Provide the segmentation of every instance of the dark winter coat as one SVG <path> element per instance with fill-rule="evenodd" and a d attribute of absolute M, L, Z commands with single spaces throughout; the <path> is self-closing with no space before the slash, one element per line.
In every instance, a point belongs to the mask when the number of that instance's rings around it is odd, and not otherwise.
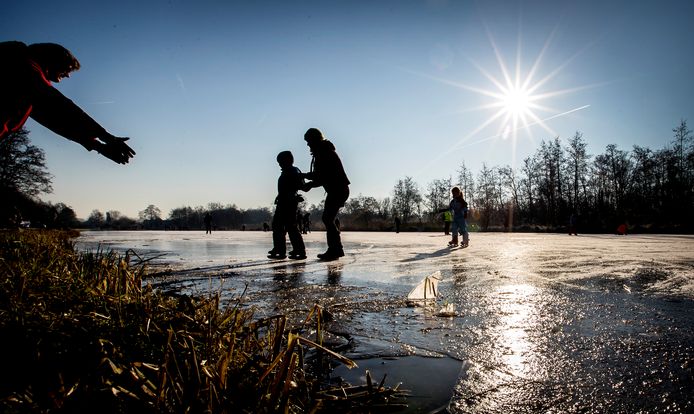
<path fill-rule="evenodd" d="M 311 180 L 314 187 L 322 185 L 327 193 L 348 191 L 348 187 L 350 183 L 338 154 L 335 150 L 335 146 L 328 140 L 324 140 L 317 143 L 313 151 L 313 158 L 311 166 L 311 172 L 304 175 Z"/>
<path fill-rule="evenodd" d="M 278 193 L 276 201 L 277 205 L 297 204 L 298 190 L 302 188 L 304 183 L 301 172 L 296 166 L 291 166 L 287 168 L 283 168 L 280 176 L 278 179 Z"/>

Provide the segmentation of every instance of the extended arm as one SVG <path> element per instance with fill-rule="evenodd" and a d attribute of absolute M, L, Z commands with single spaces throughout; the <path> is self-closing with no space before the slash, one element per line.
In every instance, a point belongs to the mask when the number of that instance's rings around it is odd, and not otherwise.
<path fill-rule="evenodd" d="M 107 131 L 73 102 L 52 86 L 44 85 L 37 86 L 31 117 L 39 123 L 57 134 L 81 144 L 89 151 L 94 150 L 117 163 L 126 164 L 136 153 L 124 142 L 129 139 L 114 136 Z"/>

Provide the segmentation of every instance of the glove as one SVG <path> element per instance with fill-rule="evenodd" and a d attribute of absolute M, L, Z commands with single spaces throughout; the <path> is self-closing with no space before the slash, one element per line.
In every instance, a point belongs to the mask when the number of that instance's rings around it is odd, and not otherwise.
<path fill-rule="evenodd" d="M 119 164 L 127 164 L 131 158 L 135 155 L 135 151 L 130 146 L 125 143 L 130 139 L 126 137 L 117 137 L 110 134 L 98 137 L 98 141 L 95 141 L 95 150 L 104 156 Z"/>

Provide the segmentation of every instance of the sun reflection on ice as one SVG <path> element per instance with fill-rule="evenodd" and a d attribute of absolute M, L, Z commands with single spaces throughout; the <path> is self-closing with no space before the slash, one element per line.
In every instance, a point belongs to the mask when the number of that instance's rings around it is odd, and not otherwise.
<path fill-rule="evenodd" d="M 535 301 L 531 298 L 537 294 L 535 287 L 527 284 L 503 285 L 494 294 L 500 299 L 499 314 L 499 323 L 495 328 L 499 333 L 499 341 L 504 353 L 500 357 L 504 372 L 514 376 L 524 377 L 530 374 L 532 346 L 527 330 L 534 328 L 537 324 L 537 315 L 535 307 Z"/>

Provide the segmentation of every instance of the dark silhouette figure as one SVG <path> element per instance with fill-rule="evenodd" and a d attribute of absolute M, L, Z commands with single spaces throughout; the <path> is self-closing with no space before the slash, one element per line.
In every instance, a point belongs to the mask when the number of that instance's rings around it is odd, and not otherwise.
<path fill-rule="evenodd" d="M 628 229 L 627 224 L 625 223 L 621 223 L 617 228 L 616 233 L 619 235 L 627 235 Z"/>
<path fill-rule="evenodd" d="M 267 222 L 264 222 L 263 225 L 263 231 L 266 232 L 270 230 L 270 227 Z"/>
<path fill-rule="evenodd" d="M 578 219 L 575 213 L 570 214 L 569 223 L 569 229 L 568 234 L 571 235 L 576 235 L 577 237 L 577 225 Z"/>
<path fill-rule="evenodd" d="M 302 210 L 297 210 L 296 217 L 296 221 L 297 227 L 300 233 L 303 233 L 303 213 L 300 211 Z"/>
<path fill-rule="evenodd" d="M 326 192 L 326 196 L 322 220 L 325 226 L 328 248 L 326 252 L 318 255 L 320 260 L 335 260 L 345 255 L 341 241 L 340 230 L 336 224 L 336 220 L 339 210 L 345 203 L 349 196 L 349 182 L 341 161 L 335 150 L 335 146 L 329 140 L 325 139 L 321 131 L 315 128 L 309 128 L 305 134 L 304 138 L 313 156 L 310 172 L 304 175 L 310 181 L 304 185 L 304 191 L 308 191 L 312 188 L 323 186 Z"/>
<path fill-rule="evenodd" d="M 65 47 L 51 43 L 40 43 L 28 45 L 18 41 L 0 42 L 0 55 L 3 59 L 0 68 L 0 139 L 22 127 L 29 116 L 39 123 L 57 134 L 80 144 L 90 151 L 94 150 L 117 163 L 126 164 L 136 153 L 125 143 L 129 138 L 116 137 L 108 132 L 73 102 L 52 86 L 51 82 L 59 82 L 81 67 L 78 61 Z"/>
<path fill-rule="evenodd" d="M 399 233 L 400 231 L 400 229 L 401 221 L 399 217 L 395 217 L 394 222 L 395 220 L 395 225 L 396 233 Z"/>
<path fill-rule="evenodd" d="M 204 217 L 204 223 L 206 231 L 206 234 L 211 234 L 212 232 L 212 218 L 210 213 L 208 212 L 207 212 Z"/>
<path fill-rule="evenodd" d="M 458 246 L 458 232 L 464 237 L 460 246 L 464 248 L 469 246 L 469 235 L 467 228 L 466 220 L 468 213 L 468 206 L 466 201 L 464 200 L 462 192 L 458 187 L 454 187 L 451 191 L 452 195 L 452 199 L 449 205 L 449 209 L 453 215 L 451 234 L 452 232 L 452 238 L 448 245 L 452 247 Z"/>
<path fill-rule="evenodd" d="M 268 258 L 277 259 L 286 259 L 286 235 L 288 234 L 293 250 L 289 252 L 289 259 L 305 259 L 306 255 L 304 242 L 297 226 L 297 214 L 298 204 L 301 200 L 297 192 L 303 185 L 303 179 L 300 170 L 293 165 L 294 160 L 291 151 L 283 151 L 278 154 L 277 161 L 282 171 L 278 181 L 278 194 L 275 201 L 276 207 L 272 222 L 273 240 L 273 249 L 269 251 Z"/>
<path fill-rule="evenodd" d="M 303 234 L 308 234 L 310 231 L 310 223 L 311 225 L 310 218 L 310 212 L 309 214 L 308 212 L 303 215 Z"/>

